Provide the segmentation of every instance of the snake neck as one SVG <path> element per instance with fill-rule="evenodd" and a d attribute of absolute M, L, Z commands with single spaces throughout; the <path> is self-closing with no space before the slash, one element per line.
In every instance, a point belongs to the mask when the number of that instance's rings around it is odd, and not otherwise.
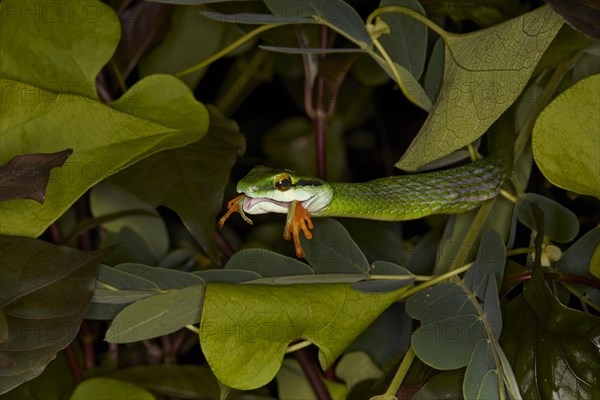
<path fill-rule="evenodd" d="M 421 174 L 387 177 L 363 183 L 330 183 L 333 194 L 331 203 L 313 216 L 366 218 L 377 220 L 398 221 L 414 219 L 433 214 L 445 214 L 462 213 L 479 206 L 484 202 L 496 196 L 504 179 L 506 170 L 498 156 L 475 162 L 455 169 Z"/>

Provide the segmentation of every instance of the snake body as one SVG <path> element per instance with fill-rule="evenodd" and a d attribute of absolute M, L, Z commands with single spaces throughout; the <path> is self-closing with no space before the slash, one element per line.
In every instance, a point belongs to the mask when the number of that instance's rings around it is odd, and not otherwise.
<path fill-rule="evenodd" d="M 303 256 L 298 234 L 301 229 L 308 239 L 312 236 L 309 230 L 312 226 L 311 217 L 346 217 L 392 221 L 410 220 L 433 214 L 447 214 L 462 213 L 475 208 L 498 194 L 512 162 L 512 141 L 506 139 L 506 124 L 496 124 L 490 130 L 490 146 L 493 150 L 486 158 L 455 168 L 433 172 L 387 177 L 361 183 L 330 183 L 315 177 L 301 175 L 287 169 L 274 169 L 263 166 L 254 167 L 237 185 L 237 191 L 242 194 L 229 202 L 227 214 L 220 220 L 221 226 L 232 212 L 239 212 L 248 223 L 253 223 L 245 214 L 281 213 L 288 215 L 284 237 L 289 238 L 293 235 L 296 246 L 296 255 Z"/>
<path fill-rule="evenodd" d="M 386 177 L 363 183 L 332 183 L 333 196 L 329 206 L 311 215 L 327 217 L 349 217 L 380 220 L 397 221 L 415 219 L 434 214 L 444 214 L 463 213 L 480 205 L 485 201 L 496 196 L 505 175 L 503 168 L 486 160 L 482 160 L 453 169 L 451 173 L 443 171 L 422 174 Z"/>

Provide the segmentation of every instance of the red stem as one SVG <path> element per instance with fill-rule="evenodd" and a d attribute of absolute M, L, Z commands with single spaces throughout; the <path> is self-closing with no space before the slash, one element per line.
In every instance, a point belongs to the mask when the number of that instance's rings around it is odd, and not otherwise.
<path fill-rule="evenodd" d="M 217 246 L 223 253 L 226 259 L 228 259 L 232 257 L 235 252 L 235 250 L 233 247 L 221 232 L 217 230 L 215 230 L 215 239 Z"/>
<path fill-rule="evenodd" d="M 294 353 L 304 372 L 314 392 L 319 400 L 331 400 L 332 398 L 328 390 L 318 369 L 317 369 L 307 348 L 303 348 Z"/>
<path fill-rule="evenodd" d="M 72 343 L 65 348 L 65 353 L 71 372 L 73 378 L 75 382 L 79 382 L 83 379 L 83 375 L 79 364 L 74 353 Z"/>
<path fill-rule="evenodd" d="M 576 275 L 556 273 L 550 272 L 544 272 L 544 277 L 549 280 L 555 280 L 560 281 L 571 282 L 581 284 L 600 289 L 600 280 L 592 278 Z M 506 279 L 506 283 L 515 282 L 522 282 L 531 278 L 532 273 L 530 272 L 520 274 L 511 276 Z"/>

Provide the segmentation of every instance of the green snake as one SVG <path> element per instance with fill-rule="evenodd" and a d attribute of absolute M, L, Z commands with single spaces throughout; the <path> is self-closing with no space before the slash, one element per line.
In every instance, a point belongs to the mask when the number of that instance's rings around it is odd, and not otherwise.
<path fill-rule="evenodd" d="M 311 238 L 312 223 L 309 217 L 347 217 L 389 221 L 399 221 L 415 219 L 434 214 L 451 214 L 462 213 L 475 208 L 498 194 L 512 160 L 511 147 L 503 134 L 508 132 L 495 128 L 489 140 L 492 151 L 486 158 L 455 168 L 433 172 L 386 177 L 362 183 L 331 183 L 315 177 L 301 175 L 286 169 L 274 169 L 263 166 L 255 166 L 237 185 L 237 192 L 242 194 L 228 203 L 228 212 L 220 221 L 221 227 L 232 212 L 239 212 L 245 221 L 252 224 L 246 214 L 280 213 L 288 215 L 284 236 L 287 240 L 293 235 L 297 257 L 303 257 L 298 231 L 302 230 L 307 238 Z"/>

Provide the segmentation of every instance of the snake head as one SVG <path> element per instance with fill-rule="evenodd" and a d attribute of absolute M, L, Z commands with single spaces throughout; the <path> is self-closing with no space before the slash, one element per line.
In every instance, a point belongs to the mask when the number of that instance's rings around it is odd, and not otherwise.
<path fill-rule="evenodd" d="M 246 195 L 243 204 L 243 211 L 249 214 L 280 213 L 287 214 L 293 201 L 297 201 L 310 213 L 314 215 L 328 206 L 333 196 L 333 190 L 328 183 L 315 177 L 300 175 L 293 171 L 285 169 L 275 169 L 264 166 L 255 166 L 237 185 L 237 192 Z"/>

